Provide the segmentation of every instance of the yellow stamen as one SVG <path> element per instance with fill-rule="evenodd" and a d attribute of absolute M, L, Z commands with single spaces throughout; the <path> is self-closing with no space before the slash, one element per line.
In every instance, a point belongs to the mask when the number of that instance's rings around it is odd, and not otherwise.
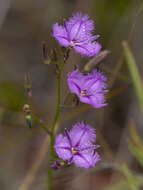
<path fill-rule="evenodd" d="M 82 97 L 86 97 L 87 96 L 86 91 L 87 90 L 82 90 L 80 93 L 80 94 Z"/>

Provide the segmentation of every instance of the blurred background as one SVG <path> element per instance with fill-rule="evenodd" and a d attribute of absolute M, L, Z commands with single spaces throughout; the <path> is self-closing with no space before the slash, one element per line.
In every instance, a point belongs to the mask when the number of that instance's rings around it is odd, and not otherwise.
<path fill-rule="evenodd" d="M 96 30 L 96 34 L 100 34 L 99 42 L 102 44 L 102 49 L 110 50 L 110 55 L 99 65 L 99 69 L 103 71 L 108 78 L 108 84 L 109 90 L 107 102 L 108 106 L 99 110 L 82 104 L 74 108 L 62 108 L 57 126 L 57 131 L 60 132 L 66 127 L 70 129 L 73 124 L 78 121 L 84 120 L 97 129 L 97 144 L 100 144 L 99 152 L 102 158 L 95 168 L 87 170 L 80 169 L 72 166 L 54 172 L 54 189 L 85 190 L 126 189 L 136 189 L 128 187 L 124 175 L 128 170 L 125 166 L 122 173 L 122 163 L 126 162 L 131 171 L 133 176 L 141 176 L 143 171 L 140 164 L 129 149 L 129 139 L 137 133 L 143 138 L 143 122 L 142 115 L 138 99 L 136 95 L 131 76 L 124 57 L 122 42 L 125 40 L 130 42 L 130 47 L 135 58 L 137 66 L 140 72 L 141 77 L 143 73 L 143 68 L 142 64 L 143 60 L 143 27 L 142 23 L 143 19 L 143 0 L 1 0 L 0 3 L 0 189 L 3 190 L 43 190 L 47 189 L 46 181 L 48 160 L 49 140 L 45 132 L 33 118 L 33 125 L 31 129 L 27 126 L 23 109 L 24 104 L 30 104 L 27 94 L 24 88 L 24 80 L 26 73 L 30 73 L 30 79 L 32 87 L 33 101 L 38 111 L 41 118 L 50 126 L 56 106 L 56 94 L 57 90 L 56 77 L 51 66 L 44 63 L 42 55 L 42 45 L 43 41 L 47 43 L 48 52 L 55 47 L 59 47 L 58 43 L 52 36 L 52 25 L 56 22 L 62 22 L 63 18 L 68 18 L 72 13 L 80 11 L 89 15 L 95 22 Z M 62 103 L 68 92 L 68 88 L 66 79 L 68 72 L 73 70 L 75 63 L 82 69 L 89 59 L 71 51 L 69 58 L 62 77 Z M 131 179 L 127 177 L 127 181 Z"/>

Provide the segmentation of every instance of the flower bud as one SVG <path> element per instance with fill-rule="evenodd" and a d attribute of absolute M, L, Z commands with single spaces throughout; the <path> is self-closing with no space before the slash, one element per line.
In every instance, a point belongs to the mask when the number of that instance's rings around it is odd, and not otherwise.
<path fill-rule="evenodd" d="M 44 64 L 50 64 L 51 61 L 48 55 L 47 45 L 46 42 L 43 42 L 42 45 L 42 54 L 44 62 Z"/>
<path fill-rule="evenodd" d="M 64 55 L 64 62 L 66 62 L 68 60 L 70 51 L 70 48 L 66 48 L 66 51 Z"/>
<path fill-rule="evenodd" d="M 57 170 L 61 165 L 61 163 L 59 161 L 55 161 L 57 162 L 53 163 L 51 167 L 55 170 Z"/>
<path fill-rule="evenodd" d="M 28 73 L 26 76 L 25 74 L 25 82 L 24 86 L 29 97 L 32 97 L 32 91 L 30 81 L 30 77 Z"/>
<path fill-rule="evenodd" d="M 98 64 L 105 59 L 110 52 L 109 50 L 106 50 L 102 51 L 87 63 L 84 67 L 84 71 L 90 72 L 88 71 L 90 71 Z"/>
<path fill-rule="evenodd" d="M 31 113 L 30 106 L 27 104 L 26 103 L 23 107 L 23 111 L 25 112 L 26 116 L 25 115 L 26 121 L 27 125 L 28 123 L 29 128 L 32 128 L 32 122 Z"/>
<path fill-rule="evenodd" d="M 51 50 L 51 54 L 50 55 L 52 62 L 57 62 L 58 58 L 57 60 L 57 52 L 56 48 L 55 48 Z"/>
<path fill-rule="evenodd" d="M 30 129 L 31 127 L 32 129 L 32 120 L 31 115 L 26 115 L 26 121 Z"/>

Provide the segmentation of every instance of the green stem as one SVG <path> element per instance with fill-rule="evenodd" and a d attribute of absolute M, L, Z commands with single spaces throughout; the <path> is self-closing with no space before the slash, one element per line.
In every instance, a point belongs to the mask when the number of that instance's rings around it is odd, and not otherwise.
<path fill-rule="evenodd" d="M 60 70 L 58 74 L 57 80 L 58 86 L 58 90 L 57 105 L 56 110 L 53 121 L 51 126 L 50 143 L 50 159 L 48 167 L 48 177 L 47 181 L 48 185 L 48 190 L 52 190 L 53 189 L 52 184 L 53 170 L 51 166 L 51 164 L 50 160 L 51 162 L 54 158 L 54 132 L 55 128 L 59 115 L 60 111 L 61 97 L 61 76 L 64 66 L 64 62 L 61 66 Z"/>

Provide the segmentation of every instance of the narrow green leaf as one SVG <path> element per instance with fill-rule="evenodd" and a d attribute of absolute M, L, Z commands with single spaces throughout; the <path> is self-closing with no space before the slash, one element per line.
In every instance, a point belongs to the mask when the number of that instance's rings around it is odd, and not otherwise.
<path fill-rule="evenodd" d="M 133 124 L 132 122 L 129 129 L 130 129 L 130 131 L 131 137 L 133 142 L 136 146 L 142 150 L 143 150 L 143 142 L 136 129 L 134 125 Z"/>
<path fill-rule="evenodd" d="M 128 168 L 126 163 L 123 163 L 122 167 L 123 171 L 124 174 L 126 178 L 131 189 L 132 190 L 139 190 L 134 177 L 131 172 L 129 168 Z"/>
<path fill-rule="evenodd" d="M 129 148 L 131 152 L 135 157 L 138 161 L 143 168 L 143 151 L 141 149 L 130 142 L 129 143 Z"/>
<path fill-rule="evenodd" d="M 127 43 L 128 42 L 123 42 L 123 45 L 125 56 L 128 66 L 133 82 L 138 98 L 141 108 L 143 114 L 143 87 L 141 78 L 136 64 L 135 60 L 129 47 Z"/>
<path fill-rule="evenodd" d="M 129 147 L 129 148 L 131 152 L 135 157 L 141 165 L 143 168 L 143 144 L 142 140 L 139 135 L 135 127 L 134 126 L 133 122 L 131 122 L 130 127 L 131 140 L 128 141 Z"/>

